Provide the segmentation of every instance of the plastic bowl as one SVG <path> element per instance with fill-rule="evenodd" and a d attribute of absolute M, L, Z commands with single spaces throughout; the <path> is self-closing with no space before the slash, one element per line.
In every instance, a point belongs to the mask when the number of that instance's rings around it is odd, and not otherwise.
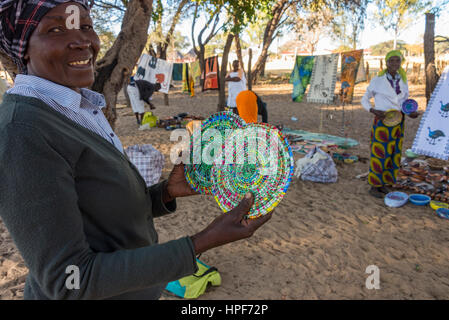
<path fill-rule="evenodd" d="M 409 198 L 407 194 L 403 192 L 395 191 L 396 192 L 391 192 L 386 195 L 384 199 L 385 204 L 389 207 L 393 207 L 395 208 L 400 207 L 407 203 L 408 199 Z"/>
<path fill-rule="evenodd" d="M 435 210 L 439 210 L 437 209 L 442 208 L 449 209 L 449 204 L 444 202 L 435 201 L 431 201 L 430 204 L 431 208 Z"/>
<path fill-rule="evenodd" d="M 416 205 L 420 205 L 423 206 L 428 204 L 431 200 L 431 199 L 429 196 L 421 194 L 413 194 L 409 196 L 410 203 L 411 202 Z"/>
<path fill-rule="evenodd" d="M 449 219 L 449 209 L 445 208 L 440 208 L 436 210 L 437 215 L 441 218 L 445 219 Z"/>

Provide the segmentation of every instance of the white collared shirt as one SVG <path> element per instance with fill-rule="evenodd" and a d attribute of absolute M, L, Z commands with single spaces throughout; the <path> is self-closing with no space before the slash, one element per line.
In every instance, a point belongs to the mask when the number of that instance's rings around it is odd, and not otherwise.
<path fill-rule="evenodd" d="M 399 85 L 401 93 L 397 94 L 395 90 L 391 85 L 387 78 L 386 74 L 381 76 L 377 76 L 372 79 L 361 101 L 362 106 L 368 111 L 372 108 L 376 110 L 385 111 L 392 109 L 401 110 L 402 103 L 409 97 L 409 92 L 408 85 L 402 79 L 399 81 Z M 370 103 L 370 99 L 374 97 L 374 106 Z M 399 73 L 395 76 L 399 77 Z"/>
<path fill-rule="evenodd" d="M 101 136 L 115 146 L 119 151 L 123 153 L 123 147 L 120 140 L 113 131 L 101 109 L 105 107 L 106 103 L 102 94 L 83 88 L 81 90 L 81 94 L 69 88 L 36 76 L 19 74 L 15 79 L 14 86 L 6 92 L 8 93 L 37 98 L 44 102 L 52 108 L 78 124 Z"/>

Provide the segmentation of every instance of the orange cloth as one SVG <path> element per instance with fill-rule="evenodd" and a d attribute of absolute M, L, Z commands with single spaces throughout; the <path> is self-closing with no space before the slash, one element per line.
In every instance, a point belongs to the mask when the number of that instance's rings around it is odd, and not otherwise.
<path fill-rule="evenodd" d="M 251 90 L 246 90 L 239 93 L 236 98 L 237 109 L 240 116 L 246 123 L 256 123 L 258 119 L 257 120 L 258 114 L 257 97 Z"/>

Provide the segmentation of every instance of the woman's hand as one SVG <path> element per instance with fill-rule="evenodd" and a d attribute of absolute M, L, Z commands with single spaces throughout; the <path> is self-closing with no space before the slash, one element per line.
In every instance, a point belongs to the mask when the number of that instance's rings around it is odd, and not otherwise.
<path fill-rule="evenodd" d="M 385 113 L 384 111 L 376 110 L 372 108 L 370 110 L 371 114 L 372 113 L 381 120 L 383 120 L 385 117 Z"/>
<path fill-rule="evenodd" d="M 174 166 L 174 167 L 169 176 L 163 201 L 166 203 L 171 201 L 178 197 L 184 197 L 192 195 L 197 195 L 198 193 L 193 190 L 190 186 L 186 180 L 184 172 L 184 164 L 181 163 Z"/>
<path fill-rule="evenodd" d="M 419 112 L 413 112 L 408 115 L 409 117 L 414 119 L 421 115 L 421 113 Z"/>
<path fill-rule="evenodd" d="M 204 230 L 191 237 L 195 250 L 195 254 L 199 254 L 209 249 L 252 236 L 255 231 L 271 218 L 272 212 L 264 216 L 254 219 L 244 219 L 244 217 L 249 211 L 254 202 L 254 197 L 251 193 L 247 193 L 244 198 L 237 207 L 227 213 L 223 213 L 212 221 Z"/>

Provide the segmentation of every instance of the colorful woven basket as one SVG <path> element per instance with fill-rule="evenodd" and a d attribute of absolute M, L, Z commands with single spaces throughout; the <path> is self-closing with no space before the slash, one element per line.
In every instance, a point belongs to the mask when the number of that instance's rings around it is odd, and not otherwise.
<path fill-rule="evenodd" d="M 386 111 L 384 120 L 382 121 L 385 125 L 390 127 L 395 126 L 401 123 L 402 119 L 402 114 L 400 111 L 393 109 L 389 109 L 391 110 Z"/>
<path fill-rule="evenodd" d="M 402 110 L 405 114 L 409 114 L 417 111 L 418 109 L 418 103 L 413 99 L 408 99 L 404 101 L 402 105 Z"/>
<path fill-rule="evenodd" d="M 223 111 L 223 112 L 215 113 L 201 123 L 201 135 L 191 135 L 190 142 L 190 163 L 185 165 L 185 176 L 187 181 L 194 190 L 203 194 L 212 194 L 211 170 L 213 166 L 212 163 L 207 164 L 207 161 L 203 161 L 203 152 L 207 154 L 207 150 L 210 149 L 209 154 L 210 158 L 214 158 L 220 155 L 219 154 L 215 155 L 212 147 L 213 137 L 207 138 L 209 129 L 216 129 L 221 135 L 223 145 L 228 135 L 232 133 L 236 129 L 242 128 L 245 126 L 245 122 L 237 115 L 232 112 Z M 197 148 L 193 148 L 196 144 Z"/>
<path fill-rule="evenodd" d="M 228 212 L 237 206 L 247 192 L 252 192 L 255 198 L 254 203 L 246 218 L 255 218 L 268 213 L 276 207 L 284 196 L 290 184 L 294 168 L 294 161 L 291 149 L 286 139 L 278 129 L 267 124 L 260 123 L 249 124 L 243 129 L 243 133 L 238 131 L 232 133 L 227 139 L 235 143 L 234 147 L 230 149 L 226 147 L 224 158 L 234 160 L 232 164 L 215 165 L 212 169 L 211 176 L 214 196 L 219 206 L 224 212 Z"/>

